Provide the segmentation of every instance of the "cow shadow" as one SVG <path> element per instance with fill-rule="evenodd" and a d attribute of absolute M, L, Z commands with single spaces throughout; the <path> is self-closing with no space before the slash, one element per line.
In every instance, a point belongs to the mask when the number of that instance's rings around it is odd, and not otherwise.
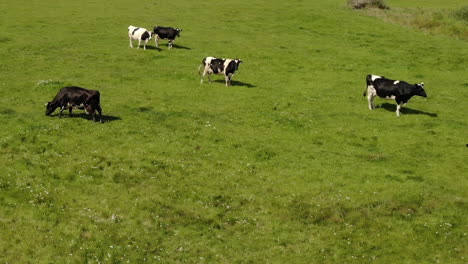
<path fill-rule="evenodd" d="M 191 48 L 175 44 L 173 44 L 172 47 L 176 49 L 180 49 L 191 50 Z M 159 46 L 163 46 L 166 47 L 165 50 L 170 50 L 169 48 L 169 44 L 167 43 L 160 43 Z M 161 50 L 163 49 L 157 48 Z"/>
<path fill-rule="evenodd" d="M 116 116 L 106 115 L 102 115 L 101 118 L 103 123 L 111 122 L 115 121 L 122 120 L 122 118 Z M 91 119 L 92 121 L 92 118 Z"/>
<path fill-rule="evenodd" d="M 62 112 L 62 118 L 80 118 L 88 120 L 93 121 L 92 117 L 93 116 L 85 113 L 81 113 L 77 114 L 73 113 L 74 114 L 70 115 L 69 114 L 64 112 L 63 114 Z M 106 123 L 115 121 L 120 120 L 122 119 L 119 117 L 108 115 L 101 115 L 101 117 L 102 123 Z M 49 116 L 54 117 L 59 117 L 59 116 L 58 112 L 57 114 L 52 114 Z M 96 115 L 96 119 L 98 119 L 98 118 Z"/>
<path fill-rule="evenodd" d="M 172 45 L 173 47 L 174 48 L 180 49 L 191 50 L 191 48 L 175 44 Z"/>
<path fill-rule="evenodd" d="M 241 86 L 249 88 L 255 88 L 258 87 L 252 84 L 239 81 L 231 80 L 231 86 Z M 213 82 L 221 83 L 225 84 L 225 80 L 214 80 Z"/>
<path fill-rule="evenodd" d="M 162 49 L 158 47 L 154 46 L 147 45 L 146 48 L 146 49 L 151 50 L 156 50 L 160 52 L 162 51 Z"/>
<path fill-rule="evenodd" d="M 438 115 L 437 113 L 433 113 L 417 110 L 409 108 L 405 106 L 403 106 L 400 110 L 401 113 L 404 114 L 424 115 L 426 115 L 432 117 L 438 117 Z M 380 108 L 382 108 L 388 111 L 395 112 L 396 110 L 396 104 L 384 103 L 380 105 Z"/>

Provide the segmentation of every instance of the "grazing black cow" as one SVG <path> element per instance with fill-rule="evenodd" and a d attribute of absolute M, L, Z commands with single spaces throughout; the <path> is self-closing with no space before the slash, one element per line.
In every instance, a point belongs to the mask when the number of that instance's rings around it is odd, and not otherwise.
<path fill-rule="evenodd" d="M 374 98 L 377 96 L 387 99 L 395 99 L 397 106 L 396 115 L 400 116 L 401 105 L 406 104 L 411 97 L 416 95 L 424 97 L 428 97 L 424 89 L 424 83 L 417 84 L 411 85 L 406 82 L 397 80 L 391 80 L 386 78 L 382 76 L 372 75 L 368 74 L 366 78 L 367 88 L 364 92 L 363 96 L 366 96 L 366 92 L 367 90 L 368 106 L 370 110 L 375 108 L 374 102 Z"/>
<path fill-rule="evenodd" d="M 207 57 L 202 60 L 202 64 L 198 68 L 199 75 L 201 67 L 204 67 L 204 69 L 201 80 L 201 84 L 203 83 L 205 75 L 208 74 L 208 79 L 211 83 L 210 75 L 214 73 L 215 74 L 221 74 L 225 76 L 226 87 L 231 85 L 231 80 L 233 76 L 238 69 L 242 61 L 239 59 L 221 59 L 213 57 Z"/>
<path fill-rule="evenodd" d="M 155 44 L 157 48 L 159 39 L 168 39 L 169 41 L 169 49 L 171 49 L 174 41 L 176 37 L 180 37 L 180 33 L 183 29 L 168 27 L 156 26 L 153 31 L 156 36 L 155 37 Z"/>
<path fill-rule="evenodd" d="M 90 90 L 80 87 L 72 86 L 62 88 L 54 98 L 54 99 L 46 104 L 46 115 L 48 116 L 54 112 L 56 108 L 60 108 L 59 117 L 61 117 L 63 111 L 68 107 L 70 115 L 72 115 L 72 109 L 75 108 L 83 110 L 88 114 L 92 114 L 93 121 L 97 121 L 95 120 L 96 110 L 99 115 L 99 120 L 102 124 L 101 113 L 102 115 L 102 110 L 100 106 L 100 95 L 99 91 L 95 90 Z"/>
<path fill-rule="evenodd" d="M 144 28 L 141 28 L 133 26 L 129 26 L 128 29 L 128 34 L 130 43 L 130 47 L 133 48 L 133 40 L 138 40 L 138 48 L 136 49 L 139 49 L 142 41 L 144 41 L 144 50 L 146 50 L 146 45 L 151 38 L 153 33 L 149 31 Z"/>

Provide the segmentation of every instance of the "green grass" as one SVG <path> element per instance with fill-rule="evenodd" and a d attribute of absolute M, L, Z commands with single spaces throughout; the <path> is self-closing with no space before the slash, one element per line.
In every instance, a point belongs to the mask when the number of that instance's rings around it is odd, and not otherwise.
<path fill-rule="evenodd" d="M 233 2 L 176 0 L 168 2 L 94 1 L 34 1 L 0 2 L 0 200 L 0 263 L 175 263 L 466 263 L 468 252 L 466 241 L 467 217 L 467 73 L 468 43 L 445 36 L 432 36 L 382 21 L 347 8 L 344 1 L 237 1 Z M 45 116 L 45 104 L 66 84 L 100 90 L 105 124 L 93 123 L 84 114 L 73 117 Z M 403 109 L 401 118 L 395 117 L 395 102 L 376 99 L 377 109 L 369 112 L 364 96 L 365 77 L 369 72 L 414 83 L 424 81 L 429 98 L 414 97 Z M 129 24 L 148 28 L 157 25 L 177 26 L 184 29 L 170 52 L 164 40 L 161 49 L 138 50 L 129 48 L 126 30 Z M 204 56 L 240 58 L 244 61 L 232 87 L 225 87 L 221 76 L 216 76 L 214 83 L 200 85 L 197 67 Z M 435 8 L 443 8 L 438 1 L 426 1 Z"/>

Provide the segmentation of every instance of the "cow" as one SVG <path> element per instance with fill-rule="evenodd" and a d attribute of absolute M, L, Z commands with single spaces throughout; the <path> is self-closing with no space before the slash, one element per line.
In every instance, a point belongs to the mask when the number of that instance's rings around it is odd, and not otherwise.
<path fill-rule="evenodd" d="M 153 32 L 155 35 L 155 44 L 157 48 L 158 46 L 159 39 L 168 39 L 169 41 L 169 49 L 171 49 L 173 45 L 173 43 L 176 37 L 180 37 L 180 33 L 183 29 L 168 27 L 167 27 L 158 26 L 154 27 Z"/>
<path fill-rule="evenodd" d="M 75 108 L 83 110 L 88 114 L 92 114 L 93 121 L 96 121 L 95 116 L 97 111 L 99 115 L 99 120 L 102 124 L 101 114 L 102 116 L 102 110 L 100 104 L 100 92 L 96 90 L 90 90 L 83 88 L 75 86 L 69 86 L 61 89 L 54 98 L 54 99 L 46 104 L 46 111 L 45 113 L 47 117 L 54 112 L 56 108 L 60 108 L 59 117 L 61 117 L 64 110 L 68 108 L 70 116 L 72 116 L 72 109 Z"/>
<path fill-rule="evenodd" d="M 144 28 L 141 28 L 133 26 L 129 26 L 128 29 L 128 34 L 130 43 L 130 47 L 133 48 L 133 40 L 138 40 L 138 48 L 136 49 L 139 49 L 142 41 L 144 41 L 144 50 L 146 50 L 146 45 L 151 38 L 153 33 L 149 31 Z"/>
<path fill-rule="evenodd" d="M 407 103 L 411 97 L 417 95 L 417 96 L 428 97 L 424 89 L 424 83 L 422 82 L 418 84 L 413 85 L 403 81 L 395 80 L 388 79 L 382 76 L 373 75 L 369 74 L 366 78 L 367 87 L 362 96 L 366 96 L 367 91 L 368 106 L 370 110 L 375 108 L 374 102 L 374 98 L 377 96 L 387 99 L 395 99 L 397 104 L 396 115 L 400 117 L 400 110 L 402 105 Z"/>
<path fill-rule="evenodd" d="M 231 86 L 231 80 L 233 76 L 238 69 L 243 60 L 237 59 L 239 58 L 234 59 L 230 59 L 210 57 L 205 57 L 202 62 L 198 69 L 200 75 L 200 70 L 203 66 L 204 70 L 201 79 L 201 84 L 203 83 L 205 75 L 208 74 L 208 79 L 211 83 L 210 74 L 219 74 L 225 76 L 225 80 L 226 86 Z"/>

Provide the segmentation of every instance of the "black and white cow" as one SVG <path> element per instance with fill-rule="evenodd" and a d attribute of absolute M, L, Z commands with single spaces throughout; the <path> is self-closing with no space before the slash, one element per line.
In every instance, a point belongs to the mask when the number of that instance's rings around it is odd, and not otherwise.
<path fill-rule="evenodd" d="M 226 87 L 231 85 L 231 80 L 233 76 L 238 69 L 242 61 L 239 59 L 221 59 L 213 57 L 207 57 L 202 60 L 202 64 L 198 68 L 199 75 L 201 67 L 205 67 L 201 79 L 201 84 L 203 83 L 205 75 L 208 74 L 208 79 L 211 83 L 210 74 L 220 74 L 225 76 Z"/>
<path fill-rule="evenodd" d="M 139 49 L 141 42 L 144 41 L 144 48 L 146 51 L 146 45 L 148 42 L 152 37 L 152 32 L 149 31 L 144 28 L 135 27 L 133 26 L 129 26 L 128 29 L 128 34 L 130 43 L 130 47 L 133 48 L 133 40 L 138 40 L 138 49 Z"/>
<path fill-rule="evenodd" d="M 169 49 L 171 49 L 174 41 L 176 37 L 180 37 L 180 33 L 183 29 L 169 27 L 155 26 L 153 32 L 156 36 L 155 37 L 155 43 L 157 48 L 159 39 L 168 39 L 169 41 Z"/>
<path fill-rule="evenodd" d="M 62 88 L 54 98 L 54 99 L 46 104 L 46 115 L 48 116 L 54 112 L 56 108 L 60 108 L 59 117 L 61 117 L 64 110 L 68 108 L 69 110 L 69 114 L 72 115 L 72 109 L 75 108 L 83 110 L 88 114 L 92 114 L 93 121 L 97 121 L 95 120 L 96 110 L 99 115 L 99 120 L 102 124 L 101 113 L 102 115 L 102 110 L 100 106 L 100 95 L 99 91 L 95 90 L 89 90 L 84 88 L 73 86 Z"/>
<path fill-rule="evenodd" d="M 397 106 L 396 115 L 400 117 L 400 110 L 402 105 L 407 103 L 409 99 L 413 96 L 418 95 L 416 96 L 428 97 L 424 89 L 424 83 L 422 83 L 411 85 L 406 82 L 397 80 L 391 80 L 386 78 L 382 76 L 372 75 L 368 74 L 366 78 L 367 88 L 364 92 L 363 96 L 366 96 L 367 91 L 368 106 L 370 110 L 375 108 L 374 102 L 374 98 L 377 96 L 387 99 L 395 99 Z"/>

